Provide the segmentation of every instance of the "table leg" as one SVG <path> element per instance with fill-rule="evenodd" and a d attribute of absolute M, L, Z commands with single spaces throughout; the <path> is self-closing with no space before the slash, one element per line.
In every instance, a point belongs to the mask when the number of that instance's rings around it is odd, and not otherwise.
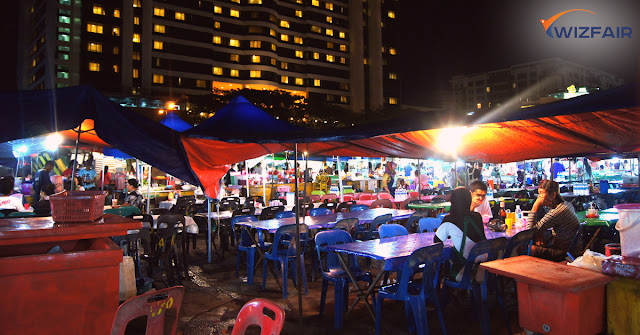
<path fill-rule="evenodd" d="M 583 249 L 583 250 L 587 250 L 595 239 L 600 231 L 601 231 L 602 227 L 599 227 L 594 234 L 590 240 L 587 244 Z"/>
<path fill-rule="evenodd" d="M 264 260 L 264 253 L 261 248 L 262 245 L 264 245 L 264 240 L 262 237 L 263 232 L 261 230 L 257 230 L 260 237 L 259 240 L 260 242 L 256 241 L 254 236 L 248 232 L 249 227 L 243 226 L 242 229 L 247 229 L 248 234 L 253 244 L 257 245 L 257 250 L 260 255 L 260 256 L 254 266 L 254 274 L 258 267 L 260 263 L 260 262 Z M 273 267 L 271 267 L 267 266 L 273 276 L 276 283 L 279 287 L 281 291 L 282 290 L 282 286 L 280 282 L 278 280 L 277 276 Z M 270 249 L 266 252 L 269 252 L 273 246 L 273 244 Z M 284 281 L 284 276 L 283 279 Z"/>
<path fill-rule="evenodd" d="M 362 299 L 365 303 L 370 315 L 375 322 L 375 314 L 372 307 L 367 298 L 380 280 L 384 272 L 380 268 L 377 276 L 369 287 L 365 290 L 360 287 L 357 281 L 351 272 L 351 270 L 347 263 L 344 259 L 341 253 L 338 253 L 338 258 L 358 293 L 355 300 L 352 303 L 347 312 L 347 316 L 354 308 L 358 301 Z"/>

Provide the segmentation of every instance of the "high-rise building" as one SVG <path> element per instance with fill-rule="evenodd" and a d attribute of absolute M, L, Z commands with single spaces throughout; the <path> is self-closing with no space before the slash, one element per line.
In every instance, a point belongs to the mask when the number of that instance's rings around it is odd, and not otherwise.
<path fill-rule="evenodd" d="M 356 111 L 381 108 L 385 104 L 400 103 L 400 86 L 395 63 L 396 48 L 392 42 L 398 0 L 199 0 L 21 0 L 19 64 L 18 75 L 22 89 L 41 89 L 84 84 L 91 84 L 109 96 L 175 97 L 210 93 L 214 89 L 279 89 L 317 100 L 350 106 Z"/>
<path fill-rule="evenodd" d="M 606 89 L 621 85 L 624 81 L 616 75 L 557 58 L 553 58 L 534 62 L 515 65 L 508 68 L 470 75 L 462 75 L 454 76 L 451 80 L 455 110 L 470 115 L 483 114 L 492 109 L 510 103 L 516 106 L 525 107 L 553 100 L 551 96 L 566 91 L 570 86 L 583 87 L 590 89 Z"/>

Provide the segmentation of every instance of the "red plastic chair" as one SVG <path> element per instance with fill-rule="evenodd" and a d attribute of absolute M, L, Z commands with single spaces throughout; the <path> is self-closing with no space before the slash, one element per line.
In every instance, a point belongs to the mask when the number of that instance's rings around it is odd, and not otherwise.
<path fill-rule="evenodd" d="M 258 298 L 250 301 L 243 306 L 238 315 L 233 329 L 231 335 L 243 335 L 249 326 L 254 325 L 258 325 L 261 329 L 260 335 L 277 335 L 281 333 L 285 318 L 285 311 L 278 304 L 266 299 Z M 275 319 L 272 319 L 264 313 L 264 309 L 271 310 L 275 315 Z"/>
<path fill-rule="evenodd" d="M 364 193 L 360 195 L 358 200 L 364 201 L 367 200 L 375 200 L 377 199 L 376 195 L 375 195 L 368 193 Z"/>
<path fill-rule="evenodd" d="M 337 199 L 337 195 L 333 193 L 329 193 L 324 195 L 323 195 L 320 200 L 322 202 L 326 200 L 329 201 L 335 201 L 333 200 Z"/>
<path fill-rule="evenodd" d="M 179 312 L 183 300 L 184 290 L 184 286 L 176 286 L 141 295 L 128 300 L 119 307 L 113 322 L 111 333 L 113 335 L 123 335 L 129 322 L 141 316 L 147 316 L 146 335 L 159 335 L 163 334 L 165 314 L 166 309 L 176 308 L 175 318 L 173 321 L 173 326 L 170 334 L 175 334 L 177 329 Z"/>
<path fill-rule="evenodd" d="M 355 199 L 354 195 L 349 194 L 345 194 L 344 196 L 343 194 L 343 201 L 350 201 Z"/>
<path fill-rule="evenodd" d="M 413 192 L 409 192 L 409 196 L 412 197 L 416 197 L 416 199 L 419 195 L 420 194 L 416 191 L 411 191 Z"/>
<path fill-rule="evenodd" d="M 382 192 L 377 195 L 378 199 L 386 199 L 393 200 L 393 196 L 389 193 L 385 192 Z"/>

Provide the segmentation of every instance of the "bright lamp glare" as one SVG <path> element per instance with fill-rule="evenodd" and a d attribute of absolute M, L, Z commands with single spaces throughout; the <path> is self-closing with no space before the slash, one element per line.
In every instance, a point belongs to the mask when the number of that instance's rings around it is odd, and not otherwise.
<path fill-rule="evenodd" d="M 56 133 L 48 136 L 45 140 L 44 145 L 47 151 L 53 151 L 57 150 L 59 146 L 62 142 L 62 136 Z"/>
<path fill-rule="evenodd" d="M 459 147 L 462 142 L 463 136 L 471 129 L 464 127 L 456 127 L 446 128 L 442 129 L 439 136 L 437 141 L 436 146 L 441 152 L 451 155 L 456 155 Z"/>

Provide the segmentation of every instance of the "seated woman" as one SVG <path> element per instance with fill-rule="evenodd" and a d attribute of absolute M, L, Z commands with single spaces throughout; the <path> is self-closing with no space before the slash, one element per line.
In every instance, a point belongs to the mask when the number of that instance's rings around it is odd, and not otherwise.
<path fill-rule="evenodd" d="M 538 187 L 538 197 L 534 203 L 527 219 L 527 229 L 536 228 L 542 231 L 551 228 L 553 233 L 553 239 L 548 247 L 538 246 L 534 246 L 531 252 L 532 256 L 558 261 L 565 259 L 569 247 L 580 225 L 574 209 L 572 205 L 561 197 L 558 183 L 552 180 L 543 180 Z M 548 211 L 543 207 L 549 207 Z"/>
<path fill-rule="evenodd" d="M 14 177 L 2 177 L 0 180 L 0 212 L 6 216 L 12 212 L 18 211 L 23 212 L 27 211 L 24 207 L 22 203 L 21 198 L 12 196 L 11 195 L 14 189 Z"/>
<path fill-rule="evenodd" d="M 456 257 L 454 258 L 453 273 L 458 281 L 461 279 L 463 266 L 472 247 L 477 243 L 486 239 L 484 232 L 482 217 L 479 213 L 470 211 L 472 199 L 471 194 L 467 188 L 461 187 L 454 189 L 451 195 L 451 201 L 450 214 L 444 217 L 443 222 L 437 230 L 434 238 L 435 242 L 444 241 L 451 238 L 455 248 Z"/>
<path fill-rule="evenodd" d="M 127 182 L 127 189 L 128 193 L 123 206 L 133 206 L 142 209 L 144 202 L 144 198 L 138 190 L 139 185 L 137 179 L 129 179 Z"/>
<path fill-rule="evenodd" d="M 45 186 L 44 190 L 41 191 L 40 200 L 32 205 L 34 212 L 37 216 L 47 216 L 51 215 L 51 210 L 49 198 L 52 195 L 56 193 L 56 185 L 52 184 L 48 184 L 50 185 Z"/>

